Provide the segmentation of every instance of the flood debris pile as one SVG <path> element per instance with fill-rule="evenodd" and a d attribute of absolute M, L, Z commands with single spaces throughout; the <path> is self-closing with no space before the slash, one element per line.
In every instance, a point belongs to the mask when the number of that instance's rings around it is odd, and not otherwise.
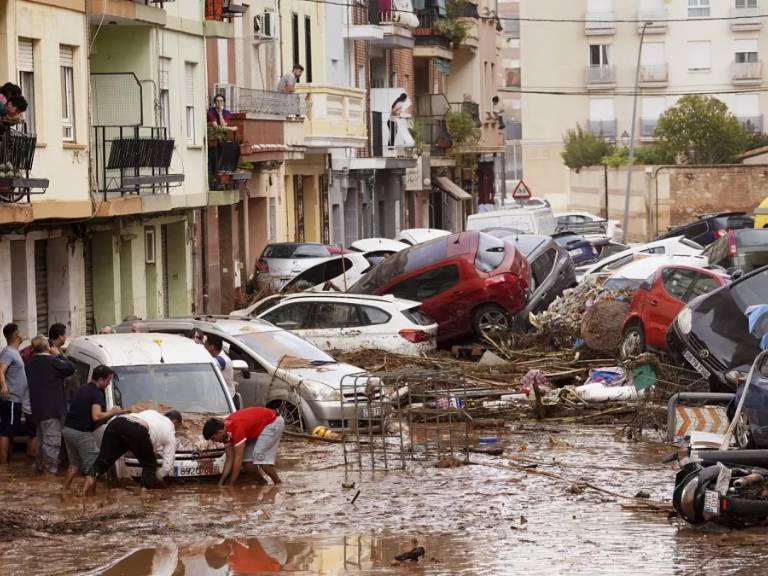
<path fill-rule="evenodd" d="M 36 513 L 24 510 L 7 509 L 0 510 L 0 539 L 7 541 L 13 540 L 25 536 L 41 536 L 50 535 L 81 534 L 106 530 L 116 521 L 132 521 L 146 518 L 147 514 L 141 511 L 129 511 L 101 512 L 78 515 L 74 518 L 62 518 L 56 515 Z"/>

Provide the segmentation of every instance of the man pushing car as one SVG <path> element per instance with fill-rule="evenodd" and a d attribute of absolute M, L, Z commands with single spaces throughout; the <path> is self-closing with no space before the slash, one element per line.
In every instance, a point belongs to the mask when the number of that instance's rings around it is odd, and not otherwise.
<path fill-rule="evenodd" d="M 257 483 L 267 483 L 262 473 L 266 474 L 276 485 L 281 483 L 275 465 L 277 452 L 284 428 L 283 418 L 272 409 L 259 407 L 251 407 L 231 413 L 225 420 L 210 418 L 203 427 L 204 439 L 226 444 L 226 458 L 219 483 L 220 487 L 227 483 L 231 486 L 235 484 L 244 465 L 250 473 L 255 474 Z"/>

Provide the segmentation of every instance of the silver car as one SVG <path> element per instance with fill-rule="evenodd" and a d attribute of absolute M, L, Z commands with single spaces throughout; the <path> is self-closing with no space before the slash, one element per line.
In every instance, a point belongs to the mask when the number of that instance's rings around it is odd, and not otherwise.
<path fill-rule="evenodd" d="M 339 362 L 307 341 L 266 321 L 255 319 L 231 319 L 206 317 L 202 319 L 165 319 L 143 321 L 149 332 L 191 335 L 192 329 L 198 329 L 206 335 L 218 335 L 224 342 L 224 351 L 233 361 L 240 407 L 265 406 L 278 410 L 284 417 L 288 426 L 310 431 L 319 425 L 338 430 L 349 427 L 355 417 L 374 421 L 381 416 L 383 405 L 382 394 L 387 392 L 374 382 L 376 393 L 365 395 L 365 378 L 363 370 L 355 366 Z M 131 322 L 118 326 L 117 332 L 131 332 Z"/>
<path fill-rule="evenodd" d="M 278 291 L 297 275 L 309 268 L 331 257 L 333 249 L 323 244 L 311 243 L 285 243 L 267 244 L 255 265 L 255 271 L 251 281 L 251 287 L 257 292 L 266 290 Z"/>

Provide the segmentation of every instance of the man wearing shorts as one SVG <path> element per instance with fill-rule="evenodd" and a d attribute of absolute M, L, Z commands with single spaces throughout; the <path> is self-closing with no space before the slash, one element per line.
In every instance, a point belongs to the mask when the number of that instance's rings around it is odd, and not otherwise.
<path fill-rule="evenodd" d="M 230 486 L 235 484 L 243 466 L 256 476 L 258 484 L 267 482 L 260 472 L 264 472 L 276 485 L 281 483 L 275 467 L 276 456 L 284 426 L 283 418 L 270 408 L 250 407 L 230 414 L 224 421 L 216 418 L 210 418 L 203 427 L 204 439 L 226 444 L 226 458 L 219 483 L 222 487 L 227 481 Z"/>
<path fill-rule="evenodd" d="M 22 409 L 22 404 L 29 399 L 25 366 L 19 351 L 19 347 L 23 339 L 17 324 L 9 323 L 3 327 L 3 333 L 7 346 L 0 351 L 0 465 L 7 465 L 10 458 L 13 436 L 20 436 L 23 432 L 20 425 Z"/>
<path fill-rule="evenodd" d="M 63 489 L 68 489 L 75 476 L 79 473 L 85 475 L 92 466 L 99 452 L 94 433 L 96 429 L 114 416 L 125 412 L 119 407 L 115 407 L 107 412 L 104 391 L 112 381 L 113 371 L 109 366 L 100 365 L 93 370 L 92 379 L 89 383 L 79 388 L 72 399 L 64 424 L 62 433 L 67 451 L 69 466 L 66 473 Z"/>

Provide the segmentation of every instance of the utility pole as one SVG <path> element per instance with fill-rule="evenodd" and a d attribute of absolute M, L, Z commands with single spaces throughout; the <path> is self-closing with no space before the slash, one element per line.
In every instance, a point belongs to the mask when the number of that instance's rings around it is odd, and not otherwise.
<path fill-rule="evenodd" d="M 633 102 L 632 122 L 630 129 L 630 136 L 627 171 L 627 181 L 625 195 L 623 222 L 624 242 L 626 243 L 628 239 L 628 235 L 630 200 L 633 167 L 636 117 L 639 89 L 641 58 L 644 39 L 647 27 L 654 23 L 650 22 L 645 22 L 642 28 L 638 52 Z"/>
<path fill-rule="evenodd" d="M 604 197 L 605 219 L 608 220 L 609 218 L 609 198 L 608 175 L 608 168 L 607 164 L 604 164 Z"/>

